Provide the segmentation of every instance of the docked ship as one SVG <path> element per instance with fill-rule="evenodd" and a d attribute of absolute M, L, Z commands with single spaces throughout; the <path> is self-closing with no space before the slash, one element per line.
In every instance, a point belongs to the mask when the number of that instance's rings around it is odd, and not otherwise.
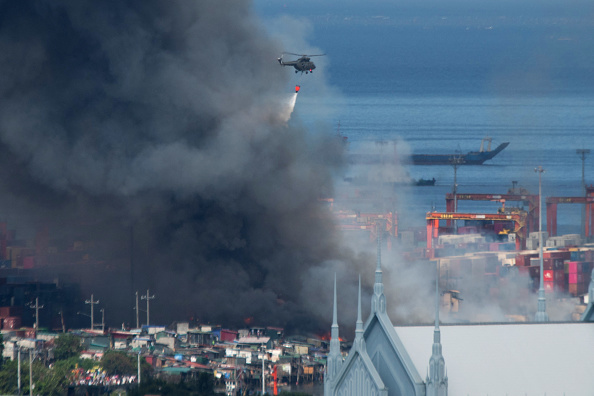
<path fill-rule="evenodd" d="M 509 145 L 509 142 L 501 143 L 498 147 L 491 151 L 491 138 L 483 138 L 481 142 L 480 151 L 472 151 L 465 154 L 460 153 L 446 154 L 412 154 L 409 162 L 415 165 L 480 165 L 496 156 Z M 485 151 L 484 147 L 485 140 L 488 142 L 488 146 Z"/>

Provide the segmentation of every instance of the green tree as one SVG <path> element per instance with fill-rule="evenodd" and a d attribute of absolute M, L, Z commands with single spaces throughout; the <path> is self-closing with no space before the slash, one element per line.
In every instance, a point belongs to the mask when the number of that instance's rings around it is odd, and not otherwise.
<path fill-rule="evenodd" d="M 69 371 L 71 371 L 76 368 L 81 368 L 85 370 L 91 369 L 97 365 L 97 362 L 91 359 L 83 359 L 76 357 L 70 357 L 72 358 L 56 361 L 53 366 L 55 367 Z"/>
<path fill-rule="evenodd" d="M 108 350 L 105 353 L 101 361 L 101 365 L 108 375 L 134 375 L 138 373 L 137 362 L 137 355 L 132 356 L 120 351 Z M 141 358 L 141 374 L 142 378 L 147 378 L 151 375 L 152 367 L 146 362 L 145 358 Z"/>
<path fill-rule="evenodd" d="M 38 359 L 33 361 L 33 372 L 34 394 L 54 396 L 66 394 L 69 383 L 69 378 L 71 371 L 76 367 L 81 367 L 85 369 L 89 369 L 96 365 L 96 362 L 88 359 L 80 359 L 76 357 L 57 361 L 51 368 L 45 367 L 42 361 Z M 15 394 L 17 390 L 18 386 L 17 380 L 18 376 L 17 369 L 18 365 L 17 361 L 7 360 L 0 370 L 0 394 Z M 29 394 L 29 363 L 27 357 L 21 361 L 21 389 L 24 394 Z"/>
<path fill-rule="evenodd" d="M 0 371 L 0 394 L 11 394 L 16 393 L 17 387 L 17 361 L 7 360 Z"/>
<path fill-rule="evenodd" d="M 198 377 L 196 381 L 197 388 L 200 393 L 206 396 L 210 396 L 215 394 L 214 391 L 214 378 L 213 374 L 208 373 L 204 372 L 201 372 Z"/>
<path fill-rule="evenodd" d="M 38 360 L 33 362 L 33 373 L 34 393 L 43 395 L 56 396 L 62 395 L 66 393 L 68 383 L 65 371 L 47 368 L 41 361 Z M 18 363 L 15 361 L 7 361 L 0 373 L 0 394 L 12 394 L 16 393 L 18 386 L 18 375 L 17 371 Z M 23 394 L 29 394 L 29 367 L 28 360 L 21 361 L 21 390 Z"/>
<path fill-rule="evenodd" d="M 82 350 L 82 346 L 79 337 L 71 334 L 62 334 L 54 340 L 54 344 L 55 342 L 54 357 L 57 360 L 64 360 L 78 355 Z"/>
<path fill-rule="evenodd" d="M 4 346 L 3 335 L 4 334 L 0 333 L 0 369 L 2 368 L 3 360 L 3 354 Z"/>
<path fill-rule="evenodd" d="M 42 395 L 53 396 L 58 396 L 63 395 L 66 393 L 69 382 L 68 378 L 69 370 L 63 366 L 54 366 L 51 368 L 46 367 L 41 361 L 34 361 L 33 366 L 33 383 L 35 384 L 34 393 Z M 28 388 L 28 382 L 27 384 L 27 390 Z"/>

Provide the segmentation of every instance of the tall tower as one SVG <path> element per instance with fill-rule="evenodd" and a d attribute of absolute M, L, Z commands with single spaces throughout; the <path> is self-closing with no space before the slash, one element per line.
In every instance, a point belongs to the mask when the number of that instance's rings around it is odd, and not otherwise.
<path fill-rule="evenodd" d="M 374 294 L 372 298 L 372 304 L 371 308 L 372 314 L 375 312 L 382 313 L 386 313 L 386 299 L 384 293 L 383 276 L 381 268 L 381 224 L 378 220 L 377 225 L 377 262 L 375 274 Z"/>
<path fill-rule="evenodd" d="M 432 355 L 429 364 L 429 372 L 426 379 L 426 396 L 447 396 L 448 392 L 448 379 L 445 370 L 445 361 L 442 354 L 442 349 L 439 325 L 439 272 L 437 269 L 436 274 L 435 317 L 434 340 L 432 351 Z M 439 262 L 437 262 L 437 266 L 439 266 Z"/>
<path fill-rule="evenodd" d="M 337 298 L 336 275 L 335 273 L 334 288 L 333 322 L 331 328 L 331 334 L 330 347 L 327 359 L 327 364 L 324 381 L 325 395 L 331 395 L 334 387 L 334 382 L 342 366 L 343 361 L 340 349 L 339 330 L 337 319 Z"/>
<path fill-rule="evenodd" d="M 361 313 L 361 276 L 359 276 L 358 297 L 358 309 L 355 336 L 354 342 L 357 346 L 359 351 L 365 350 L 365 341 L 363 337 L 364 330 L 363 329 L 363 323 Z"/>

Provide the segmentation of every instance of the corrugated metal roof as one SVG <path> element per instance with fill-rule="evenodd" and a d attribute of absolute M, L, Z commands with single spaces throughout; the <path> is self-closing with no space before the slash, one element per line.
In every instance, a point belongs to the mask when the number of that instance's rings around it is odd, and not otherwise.
<path fill-rule="evenodd" d="M 160 369 L 162 371 L 169 374 L 177 374 L 186 373 L 191 371 L 191 368 L 185 367 L 164 367 Z"/>
<path fill-rule="evenodd" d="M 237 343 L 252 344 L 265 344 L 269 342 L 270 338 L 271 337 L 243 337 L 239 339 L 238 338 Z"/>

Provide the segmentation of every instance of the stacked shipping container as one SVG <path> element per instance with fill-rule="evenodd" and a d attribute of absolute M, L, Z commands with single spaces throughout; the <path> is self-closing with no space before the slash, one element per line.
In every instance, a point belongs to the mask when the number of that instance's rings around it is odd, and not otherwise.
<path fill-rule="evenodd" d="M 570 257 L 571 261 L 566 262 L 565 267 L 565 271 L 568 282 L 568 292 L 574 296 L 586 294 L 587 293 L 594 261 L 594 250 L 576 249 L 570 249 Z"/>
<path fill-rule="evenodd" d="M 590 280 L 590 274 L 593 267 L 592 263 L 594 260 L 594 250 L 586 249 L 571 248 L 569 249 L 562 249 L 548 250 L 543 253 L 543 271 L 544 288 L 546 292 L 568 293 L 574 296 L 582 295 L 587 293 Z M 537 290 L 540 286 L 540 265 L 538 253 L 532 252 L 521 253 L 516 256 L 516 265 L 520 273 L 528 274 L 533 281 L 533 290 Z"/>

